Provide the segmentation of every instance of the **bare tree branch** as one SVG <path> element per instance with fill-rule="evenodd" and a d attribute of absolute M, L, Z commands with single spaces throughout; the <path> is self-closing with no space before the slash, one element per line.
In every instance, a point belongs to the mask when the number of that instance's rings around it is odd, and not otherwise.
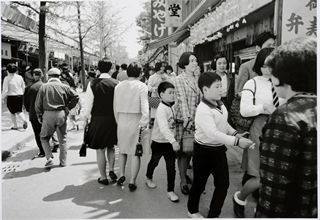
<path fill-rule="evenodd" d="M 27 3 L 20 1 L 14 1 L 11 3 L 26 7 L 32 10 L 38 14 L 40 14 L 40 12 L 28 3 Z"/>

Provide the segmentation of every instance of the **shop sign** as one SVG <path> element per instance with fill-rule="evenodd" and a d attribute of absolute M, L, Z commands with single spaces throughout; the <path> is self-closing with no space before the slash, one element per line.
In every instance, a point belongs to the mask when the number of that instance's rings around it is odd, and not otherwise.
<path fill-rule="evenodd" d="M 165 9 L 166 3 L 165 5 L 165 0 L 151 0 L 151 15 L 152 39 L 158 39 L 163 38 L 168 36 L 168 29 L 165 25 Z"/>
<path fill-rule="evenodd" d="M 182 0 L 166 0 L 165 17 L 165 26 L 170 27 L 179 27 L 182 23 Z"/>
<path fill-rule="evenodd" d="M 6 43 L 2 42 L 1 43 L 1 58 L 4 59 L 10 59 L 12 58 L 11 53 L 11 44 Z"/>
<path fill-rule="evenodd" d="M 317 37 L 317 0 L 283 0 L 282 15 L 282 24 L 281 43 L 285 42 L 297 37 Z"/>

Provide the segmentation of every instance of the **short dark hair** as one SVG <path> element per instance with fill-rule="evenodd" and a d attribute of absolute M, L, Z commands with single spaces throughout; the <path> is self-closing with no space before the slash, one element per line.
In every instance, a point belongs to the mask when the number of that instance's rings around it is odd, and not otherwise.
<path fill-rule="evenodd" d="M 98 69 L 100 72 L 101 73 L 108 73 L 110 70 L 112 66 L 112 62 L 109 60 L 100 60 L 98 63 Z"/>
<path fill-rule="evenodd" d="M 252 70 L 260 76 L 262 75 L 261 68 L 263 66 L 266 59 L 271 53 L 274 49 L 275 48 L 271 48 L 267 47 L 269 48 L 262 48 L 258 53 L 256 57 L 256 59 L 253 67 Z"/>
<path fill-rule="evenodd" d="M 164 81 L 160 83 L 157 89 L 157 91 L 160 97 L 160 93 L 164 92 L 169 88 L 173 88 L 173 89 L 175 88 L 173 84 L 167 81 Z"/>
<path fill-rule="evenodd" d="M 203 87 L 205 86 L 209 88 L 213 83 L 217 81 L 221 81 L 221 78 L 217 73 L 213 72 L 205 72 L 201 74 L 200 75 L 198 81 L 198 86 L 202 93 L 203 93 Z"/>
<path fill-rule="evenodd" d="M 127 64 L 121 64 L 120 68 L 121 66 L 121 69 L 126 70 L 127 70 Z"/>
<path fill-rule="evenodd" d="M 135 77 L 135 78 L 139 77 L 142 71 L 142 69 L 141 65 L 136 62 L 132 62 L 134 63 L 130 63 L 127 69 L 127 73 L 128 77 Z"/>
<path fill-rule="evenodd" d="M 8 67 L 6 68 L 9 73 L 13 73 L 17 72 L 18 69 L 15 63 L 10 63 L 6 66 Z"/>
<path fill-rule="evenodd" d="M 42 70 L 39 68 L 37 68 L 32 71 L 33 75 L 42 76 L 43 74 Z"/>
<path fill-rule="evenodd" d="M 155 65 L 154 71 L 155 70 L 156 72 L 160 71 L 161 68 L 163 64 L 162 60 L 161 62 L 157 62 Z"/>
<path fill-rule="evenodd" d="M 256 38 L 253 43 L 253 45 L 258 45 L 256 46 L 262 47 L 263 44 L 269 39 L 276 39 L 276 36 L 270 32 L 264 32 L 260 34 L 256 37 Z"/>
<path fill-rule="evenodd" d="M 212 70 L 216 70 L 216 64 L 217 60 L 221 58 L 225 58 L 227 62 L 226 70 L 227 69 L 228 71 L 229 67 L 229 63 L 228 60 L 226 56 L 222 54 L 217 54 L 214 58 L 211 63 L 211 68 Z"/>
<path fill-rule="evenodd" d="M 271 73 L 274 77 L 278 78 L 280 82 L 280 86 L 284 84 L 290 85 L 293 90 L 297 92 L 311 92 L 316 94 L 317 90 L 317 42 L 316 38 L 311 38 L 303 37 L 301 38 L 296 38 L 285 43 L 281 45 L 273 51 L 266 61 L 266 65 L 271 66 Z"/>
<path fill-rule="evenodd" d="M 170 70 L 173 72 L 173 70 L 172 66 L 168 65 L 165 67 L 165 71 Z"/>
<path fill-rule="evenodd" d="M 119 71 L 120 67 L 117 63 L 116 67 L 116 71 Z"/>
<path fill-rule="evenodd" d="M 189 57 L 192 55 L 196 57 L 196 55 L 192 52 L 184 52 L 180 57 L 178 64 L 178 65 L 181 69 L 185 69 L 185 65 L 186 67 L 189 63 Z"/>

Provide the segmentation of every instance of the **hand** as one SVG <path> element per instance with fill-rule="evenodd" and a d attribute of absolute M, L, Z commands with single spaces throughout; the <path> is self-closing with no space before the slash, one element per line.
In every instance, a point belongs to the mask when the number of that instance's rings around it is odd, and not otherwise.
<path fill-rule="evenodd" d="M 180 146 L 178 142 L 176 142 L 176 141 L 172 143 L 173 150 L 176 152 L 178 152 L 180 150 Z"/>
<path fill-rule="evenodd" d="M 264 112 L 269 114 L 274 113 L 272 112 L 276 109 L 274 105 L 267 104 L 263 104 L 263 106 Z"/>
<path fill-rule="evenodd" d="M 250 139 L 244 138 L 240 138 L 239 140 L 239 144 L 238 146 L 243 149 L 247 148 L 253 145 L 254 144 Z"/>

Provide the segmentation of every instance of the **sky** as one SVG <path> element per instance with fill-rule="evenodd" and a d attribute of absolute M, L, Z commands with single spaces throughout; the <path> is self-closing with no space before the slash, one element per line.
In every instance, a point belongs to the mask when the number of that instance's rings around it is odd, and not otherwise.
<path fill-rule="evenodd" d="M 138 28 L 136 24 L 135 19 L 143 10 L 143 3 L 151 0 L 112 0 L 114 8 L 125 8 L 120 12 L 121 16 L 126 24 L 131 27 L 129 29 L 123 37 L 124 41 L 121 44 L 125 46 L 127 49 L 128 54 L 129 58 L 133 58 L 137 56 L 138 55 L 138 51 L 142 49 L 142 46 L 138 44 L 137 39 L 139 35 L 138 32 Z"/>

